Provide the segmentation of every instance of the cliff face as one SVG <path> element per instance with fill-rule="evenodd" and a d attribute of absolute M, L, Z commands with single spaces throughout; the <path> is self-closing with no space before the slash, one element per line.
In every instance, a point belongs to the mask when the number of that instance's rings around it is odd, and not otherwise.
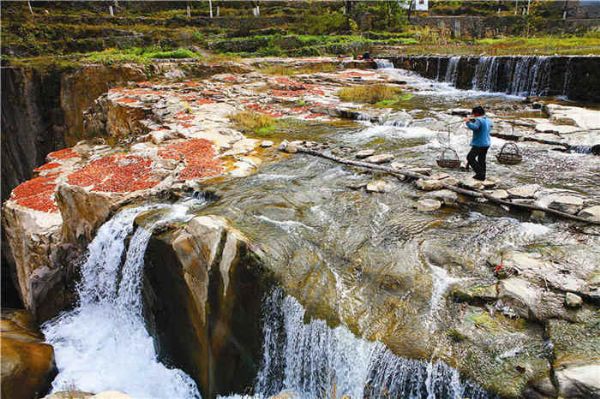
<path fill-rule="evenodd" d="M 251 249 L 250 245 L 240 232 L 230 227 L 224 219 L 211 216 L 201 216 L 193 219 L 185 227 L 153 238 L 150 242 L 146 255 L 144 278 L 144 295 L 146 319 L 153 334 L 157 338 L 162 360 L 182 369 L 196 381 L 204 397 L 244 391 L 251 386 L 260 364 L 262 338 L 261 331 L 261 309 L 262 299 L 272 286 L 272 281 Z"/>
<path fill-rule="evenodd" d="M 34 168 L 42 163 L 46 155 L 53 150 L 64 146 L 64 139 L 60 127 L 62 123 L 62 114 L 59 101 L 60 85 L 60 73 L 55 71 L 43 72 L 33 69 L 11 68 L 3 68 L 2 75 L 2 154 L 2 201 L 4 202 L 14 187 L 23 181 L 31 178 Z"/>

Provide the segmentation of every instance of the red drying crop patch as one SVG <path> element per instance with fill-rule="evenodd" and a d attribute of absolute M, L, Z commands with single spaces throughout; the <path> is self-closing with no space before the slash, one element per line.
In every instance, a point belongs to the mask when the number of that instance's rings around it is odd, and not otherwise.
<path fill-rule="evenodd" d="M 74 185 L 84 187 L 91 187 L 94 191 L 123 193 L 121 192 L 131 192 L 151 188 L 160 182 L 153 177 L 151 165 L 152 163 L 151 159 L 133 155 L 111 155 L 94 161 L 77 171 L 69 175 L 67 179 L 68 183 Z"/>
<path fill-rule="evenodd" d="M 48 154 L 47 158 L 51 160 L 63 160 L 80 157 L 79 156 L 73 149 L 69 148 L 64 149 L 52 152 Z"/>
<path fill-rule="evenodd" d="M 186 167 L 180 172 L 180 179 L 187 180 L 201 178 L 216 175 L 222 170 L 221 162 L 215 158 L 215 152 L 212 143 L 205 139 L 193 139 L 183 142 L 172 144 L 159 152 L 159 156 L 166 159 L 184 160 Z"/>
<path fill-rule="evenodd" d="M 177 120 L 184 121 L 190 121 L 194 119 L 194 116 L 190 114 L 184 112 L 180 112 L 175 115 L 175 116 Z"/>
<path fill-rule="evenodd" d="M 127 104 L 134 103 L 138 102 L 138 99 L 128 97 L 124 97 L 116 100 L 119 103 Z"/>
<path fill-rule="evenodd" d="M 196 99 L 196 104 L 198 105 L 211 104 L 216 102 L 212 100 L 207 98 L 202 98 L 197 100 Z"/>
<path fill-rule="evenodd" d="M 185 81 L 181 83 L 187 87 L 198 87 L 202 85 L 200 82 L 194 81 Z"/>
<path fill-rule="evenodd" d="M 13 190 L 11 198 L 19 205 L 42 212 L 53 213 L 57 212 L 58 208 L 54 200 L 54 194 L 56 186 L 55 180 L 58 174 L 49 174 L 51 175 L 37 177 L 22 183 Z"/>
<path fill-rule="evenodd" d="M 57 167 L 61 166 L 61 164 L 57 162 L 49 162 L 38 167 L 33 170 L 35 172 L 39 172 L 57 168 Z"/>

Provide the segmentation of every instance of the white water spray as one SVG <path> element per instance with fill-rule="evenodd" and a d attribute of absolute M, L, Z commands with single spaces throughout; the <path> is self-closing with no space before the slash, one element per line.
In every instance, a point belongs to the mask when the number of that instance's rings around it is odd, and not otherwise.
<path fill-rule="evenodd" d="M 81 268 L 82 278 L 79 288 L 79 306 L 72 311 L 65 313 L 42 326 L 48 343 L 53 344 L 59 373 L 53 383 L 53 391 L 71 390 L 74 386 L 80 391 L 95 392 L 114 390 L 126 393 L 135 398 L 179 398 L 183 399 L 200 398 L 195 382 L 181 370 L 169 368 L 159 362 L 152 337 L 147 332 L 142 314 L 141 287 L 145 251 L 151 236 L 152 227 L 148 229 L 138 228 L 130 241 L 123 266 L 121 267 L 127 237 L 134 231 L 134 218 L 141 212 L 158 207 L 145 206 L 121 211 L 101 227 L 93 241 L 89 244 L 87 259 Z M 175 205 L 160 221 L 180 220 L 184 213 Z"/>
<path fill-rule="evenodd" d="M 466 397 L 473 399 L 485 399 L 491 397 L 483 389 L 467 381 L 462 381 L 458 371 L 441 362 L 432 363 L 407 359 L 396 356 L 381 343 L 357 338 L 344 326 L 329 328 L 324 320 L 313 320 L 305 325 L 305 310 L 296 299 L 284 295 L 281 290 L 275 290 L 265 303 L 263 366 L 257 378 L 256 397 L 261 398 L 290 390 L 303 399 L 322 398 L 380 398 L 385 397 L 410 399 L 433 398 L 445 398 L 460 399 Z"/>

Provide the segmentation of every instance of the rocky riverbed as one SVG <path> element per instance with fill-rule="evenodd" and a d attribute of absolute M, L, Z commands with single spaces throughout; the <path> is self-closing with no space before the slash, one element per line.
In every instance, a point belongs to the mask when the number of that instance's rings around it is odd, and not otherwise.
<path fill-rule="evenodd" d="M 443 361 L 490 392 L 505 397 L 598 397 L 600 388 L 599 337 L 600 260 L 598 226 L 556 218 L 542 212 L 516 212 L 446 190 L 440 183 L 484 191 L 495 197 L 557 210 L 587 220 L 600 222 L 600 157 L 572 150 L 600 145 L 600 111 L 553 99 L 525 100 L 519 97 L 460 90 L 400 70 L 335 59 L 253 59 L 237 67 L 237 73 L 216 73 L 204 78 L 191 78 L 186 68 L 171 65 L 151 80 L 130 82 L 101 94 L 83 116 L 83 126 L 89 139 L 48 155 L 47 162 L 35 169 L 35 177 L 16 187 L 4 205 L 3 222 L 23 303 L 43 321 L 74 305 L 78 292 L 74 289 L 87 246 L 107 219 L 133 205 L 182 201 L 201 191 L 210 200 L 184 221 L 178 220 L 156 230 L 146 252 L 146 264 L 151 264 L 144 286 L 147 327 L 170 353 L 158 354 L 193 377 L 205 397 L 250 391 L 261 363 L 260 302 L 274 284 L 280 286 L 306 309 L 307 317 L 325 320 L 330 327 L 342 326 L 358 337 L 383 343 L 396 357 Z M 486 182 L 474 182 L 465 171 L 441 169 L 435 161 L 443 148 L 452 147 L 462 160 L 468 149 L 469 136 L 460 123 L 465 109 L 484 103 L 495 124 Z M 402 177 L 348 167 L 293 151 L 306 144 L 329 153 L 424 175 L 412 185 Z M 338 95 L 341 88 L 385 84 L 402 90 L 403 96 L 393 104 L 363 104 L 344 101 Z M 231 118 L 243 110 L 275 118 L 274 130 L 245 132 Z M 525 160 L 517 166 L 500 165 L 493 157 L 508 140 L 516 140 Z M 324 63 L 337 66 L 334 71 L 279 75 L 266 74 L 263 66 L 276 64 L 289 69 Z M 177 314 L 176 325 L 197 332 L 183 347 L 169 329 L 168 313 Z M 161 296 L 148 293 L 169 293 L 184 305 L 161 310 Z M 227 364 L 236 364 L 246 386 L 240 386 L 227 373 Z M 172 283 L 159 285 L 162 275 L 173 272 Z M 237 342 L 240 347 L 231 352 L 223 342 Z M 148 217 L 136 219 L 136 225 L 149 226 Z M 287 153 L 276 149 L 285 140 Z M 214 355 L 222 364 L 205 361 Z M 240 327 L 249 333 L 236 336 Z"/>

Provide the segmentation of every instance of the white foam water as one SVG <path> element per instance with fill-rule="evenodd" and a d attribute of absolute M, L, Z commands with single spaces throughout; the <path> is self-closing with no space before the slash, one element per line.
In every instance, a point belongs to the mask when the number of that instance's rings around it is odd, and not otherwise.
<path fill-rule="evenodd" d="M 82 280 L 78 288 L 79 304 L 74 310 L 65 313 L 43 325 L 43 331 L 48 342 L 53 345 L 59 372 L 52 385 L 53 392 L 75 389 L 90 392 L 117 390 L 141 399 L 159 398 L 188 399 L 201 398 L 195 382 L 181 370 L 167 367 L 158 360 L 152 337 L 147 332 L 142 314 L 141 285 L 145 251 L 151 236 L 152 227 L 148 229 L 139 227 L 132 236 L 123 262 L 127 239 L 134 230 L 134 218 L 142 212 L 157 207 L 145 206 L 122 210 L 101 227 L 93 241 L 89 244 L 87 258 L 81 268 Z M 160 221 L 179 220 L 187 213 L 175 205 Z"/>
<path fill-rule="evenodd" d="M 321 398 L 384 398 L 427 399 L 444 398 L 461 399 L 467 397 L 474 399 L 484 399 L 492 396 L 471 382 L 462 380 L 458 371 L 441 362 L 427 362 L 402 358 L 395 355 L 381 343 L 368 341 L 354 336 L 345 326 L 330 328 L 325 321 L 316 319 L 305 324 L 305 310 L 296 299 L 290 296 L 285 296 L 281 290 L 276 290 L 265 301 L 264 324 L 263 364 L 258 376 L 255 389 L 255 398 L 262 398 L 288 391 L 304 399 Z"/>

